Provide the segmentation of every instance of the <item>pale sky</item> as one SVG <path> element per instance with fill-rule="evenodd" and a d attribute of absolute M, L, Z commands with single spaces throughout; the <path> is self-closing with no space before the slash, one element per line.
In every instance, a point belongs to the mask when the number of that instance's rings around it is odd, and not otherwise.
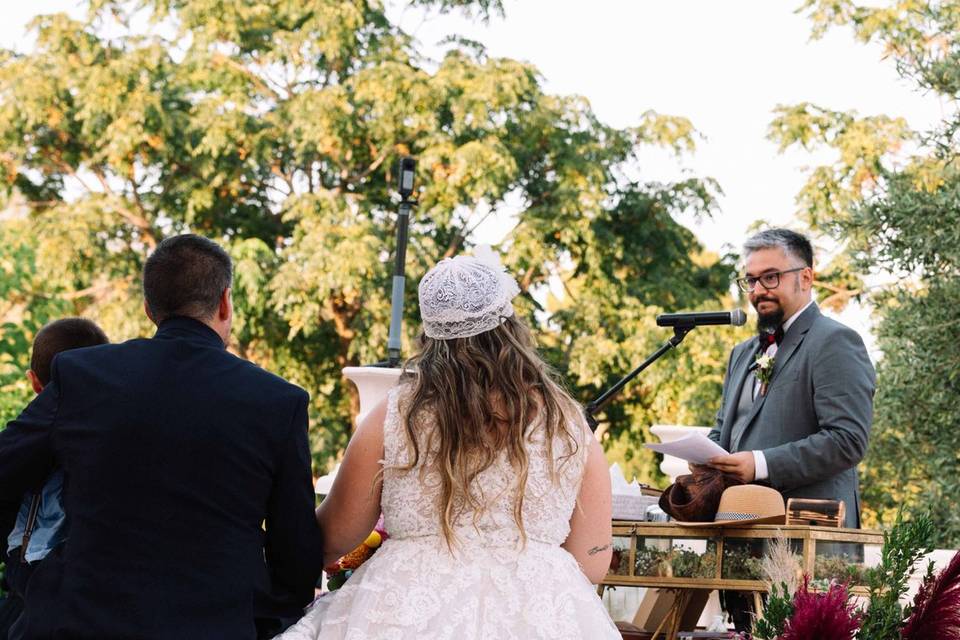
<path fill-rule="evenodd" d="M 803 167 L 829 159 L 801 153 L 778 155 L 776 146 L 765 138 L 775 105 L 807 101 L 832 109 L 855 109 L 864 115 L 881 114 L 905 117 L 911 126 L 926 129 L 942 118 L 944 108 L 934 96 L 918 93 L 899 78 L 892 62 L 883 58 L 879 46 L 858 44 L 847 30 L 833 30 L 821 41 L 809 41 L 809 20 L 793 12 L 800 1 L 742 0 L 719 2 L 708 0 L 506 0 L 506 15 L 485 25 L 456 14 L 446 16 L 426 15 L 420 9 L 403 9 L 403 2 L 390 0 L 390 15 L 422 42 L 427 52 L 441 53 L 434 45 L 452 32 L 485 43 L 489 54 L 529 61 L 539 69 L 549 92 L 585 96 L 601 120 L 616 126 L 634 125 L 645 110 L 688 117 L 704 137 L 694 155 L 678 163 L 669 156 L 655 153 L 644 155 L 643 178 L 674 179 L 685 170 L 717 179 L 725 193 L 716 219 L 700 224 L 684 219 L 708 248 L 719 252 L 727 245 L 738 247 L 751 223 L 762 218 L 774 223 L 791 224 L 795 209 L 794 199 L 804 180 Z M 23 48 L 28 41 L 23 36 L 25 24 L 36 14 L 61 10 L 81 15 L 76 0 L 34 0 L 22 3 L 4 2 L 4 19 L 0 26 L 0 46 Z M 508 221 L 493 222 L 481 229 L 481 240 L 497 243 L 507 229 Z M 841 318 L 865 333 L 870 327 L 866 312 L 853 308 Z"/>
<path fill-rule="evenodd" d="M 913 127 L 927 127 L 941 119 L 943 109 L 936 98 L 919 94 L 899 79 L 892 61 L 884 60 L 879 46 L 858 44 L 847 30 L 835 30 L 819 41 L 809 41 L 810 22 L 794 12 L 800 1 L 626 0 L 507 0 L 505 17 L 484 25 L 456 15 L 429 19 L 421 25 L 421 12 L 401 11 L 402 24 L 428 46 L 455 32 L 486 44 L 490 55 L 510 57 L 532 62 L 544 76 L 546 89 L 554 93 L 583 95 L 603 121 L 616 126 L 632 126 L 645 110 L 688 117 L 704 137 L 695 155 L 682 163 L 696 175 L 716 177 L 725 193 L 719 215 L 711 222 L 695 228 L 704 244 L 717 251 L 726 243 L 738 246 L 750 224 L 761 217 L 775 223 L 790 223 L 795 210 L 794 197 L 804 182 L 803 167 L 830 158 L 802 153 L 778 155 L 776 145 L 765 138 L 775 105 L 808 101 L 828 108 L 905 117 Z M 678 177 L 680 167 L 668 157 L 652 154 L 643 176 L 661 180 Z"/>
<path fill-rule="evenodd" d="M 912 128 L 930 128 L 943 118 L 945 108 L 934 95 L 921 95 L 898 77 L 893 61 L 885 60 L 880 46 L 859 44 L 848 29 L 833 29 L 822 40 L 810 41 L 810 21 L 795 12 L 801 1 L 743 0 L 720 2 L 713 0 L 505 0 L 505 18 L 492 19 L 488 25 L 456 15 L 423 18 L 423 11 L 401 10 L 402 2 L 392 2 L 393 15 L 428 48 L 453 33 L 484 43 L 490 55 L 515 58 L 533 63 L 541 71 L 548 92 L 585 96 L 600 119 L 614 126 L 632 126 L 646 110 L 688 117 L 704 137 L 694 155 L 677 162 L 668 154 L 645 153 L 642 177 L 657 180 L 677 179 L 686 171 L 717 179 L 724 192 L 717 216 L 707 221 L 683 220 L 709 249 L 721 252 L 727 247 L 739 248 L 751 224 L 761 218 L 775 224 L 793 225 L 796 210 L 795 197 L 805 181 L 805 167 L 835 160 L 830 153 L 793 152 L 779 155 L 775 144 L 765 138 L 776 105 L 809 102 L 835 110 L 855 109 L 862 115 L 903 116 Z M 869 310 L 854 302 L 842 314 L 826 313 L 859 330 L 875 360 L 878 355 Z M 497 242 L 510 225 L 493 223 L 482 229 L 486 241 Z"/>

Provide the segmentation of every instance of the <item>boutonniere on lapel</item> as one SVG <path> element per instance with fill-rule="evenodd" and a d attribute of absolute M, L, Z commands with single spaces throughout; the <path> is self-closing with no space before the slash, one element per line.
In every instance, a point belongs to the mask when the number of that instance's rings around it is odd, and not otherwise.
<path fill-rule="evenodd" d="M 771 379 L 776 357 L 762 353 L 758 353 L 755 362 L 755 375 L 760 384 L 759 394 L 763 396 L 765 395 Z"/>

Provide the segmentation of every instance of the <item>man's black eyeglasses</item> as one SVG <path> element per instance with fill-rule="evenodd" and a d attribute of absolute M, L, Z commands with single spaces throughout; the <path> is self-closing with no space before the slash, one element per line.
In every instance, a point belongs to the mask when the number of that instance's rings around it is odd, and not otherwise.
<path fill-rule="evenodd" d="M 777 288 L 780 283 L 781 275 L 802 270 L 807 267 L 798 267 L 792 269 L 781 271 L 764 273 L 759 276 L 749 276 L 738 278 L 736 282 L 739 288 L 744 292 L 748 293 L 752 291 L 758 282 L 767 290 L 771 290 Z"/>

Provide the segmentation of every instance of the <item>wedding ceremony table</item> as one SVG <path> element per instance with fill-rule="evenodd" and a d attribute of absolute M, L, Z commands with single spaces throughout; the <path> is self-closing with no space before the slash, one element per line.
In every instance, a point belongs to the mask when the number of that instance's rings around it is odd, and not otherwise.
<path fill-rule="evenodd" d="M 752 592 L 758 604 L 762 593 L 768 591 L 759 565 L 769 542 L 781 536 L 789 541 L 792 551 L 800 560 L 800 567 L 815 581 L 837 579 L 849 583 L 853 594 L 861 596 L 867 595 L 862 581 L 864 569 L 874 564 L 883 543 L 883 534 L 879 531 L 796 525 L 681 526 L 674 522 L 647 522 L 613 521 L 614 556 L 610 571 L 599 587 L 600 592 L 609 587 L 647 587 L 673 592 L 673 599 L 668 613 L 653 631 L 655 638 L 661 631 L 668 640 L 677 639 L 685 612 L 696 594 L 718 589 Z"/>

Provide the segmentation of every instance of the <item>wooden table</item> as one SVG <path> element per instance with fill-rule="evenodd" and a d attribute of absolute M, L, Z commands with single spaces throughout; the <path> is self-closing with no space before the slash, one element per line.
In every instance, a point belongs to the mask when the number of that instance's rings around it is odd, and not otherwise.
<path fill-rule="evenodd" d="M 851 578 L 851 590 L 858 595 L 866 595 L 866 589 L 859 580 L 863 569 L 863 547 L 883 546 L 883 533 L 876 531 L 797 525 L 749 525 L 686 527 L 673 523 L 613 521 L 615 556 L 619 561 L 600 585 L 600 594 L 606 586 L 630 586 L 677 590 L 676 604 L 655 633 L 664 633 L 667 639 L 676 639 L 683 612 L 694 590 L 734 590 L 752 592 L 759 612 L 762 594 L 768 590 L 759 571 L 759 562 L 766 542 L 781 536 L 787 539 L 800 559 L 801 568 L 814 579 Z M 834 556 L 839 545 L 833 543 L 848 543 L 846 549 L 853 552 L 849 558 Z M 831 543 L 831 549 L 824 549 L 824 543 Z M 819 542 L 822 553 L 816 553 Z"/>

